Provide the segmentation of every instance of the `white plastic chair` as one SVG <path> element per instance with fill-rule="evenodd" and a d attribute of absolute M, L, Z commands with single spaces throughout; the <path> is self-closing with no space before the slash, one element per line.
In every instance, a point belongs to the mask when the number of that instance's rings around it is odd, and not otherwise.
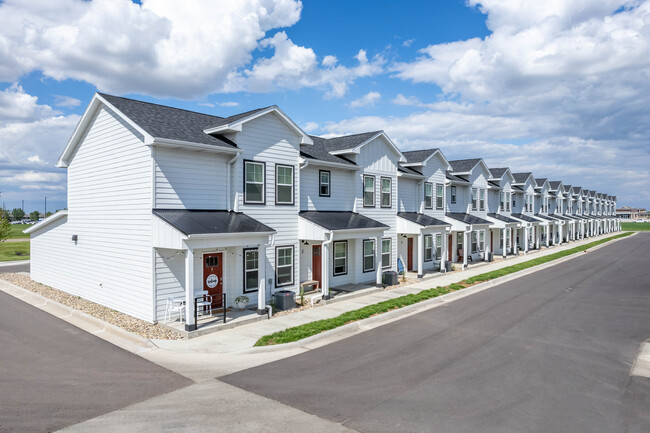
<path fill-rule="evenodd" d="M 203 311 L 206 307 L 209 315 L 212 315 L 212 296 L 207 292 L 209 291 L 199 291 L 195 292 L 196 303 L 197 313 Z"/>
<path fill-rule="evenodd" d="M 167 300 L 165 316 L 165 323 L 168 323 L 171 319 L 172 314 L 178 313 L 179 317 L 179 321 L 182 322 L 184 317 L 184 312 L 185 308 L 182 301 L 175 299 L 171 297 L 168 297 Z"/>

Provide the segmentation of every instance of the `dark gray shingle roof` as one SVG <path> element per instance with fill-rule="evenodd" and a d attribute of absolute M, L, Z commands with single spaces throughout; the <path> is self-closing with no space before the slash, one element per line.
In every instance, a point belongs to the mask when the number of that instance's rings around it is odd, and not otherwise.
<path fill-rule="evenodd" d="M 561 183 L 561 181 L 549 181 L 550 187 L 553 190 L 557 190 L 559 187 Z"/>
<path fill-rule="evenodd" d="M 307 159 L 311 159 L 347 165 L 356 166 L 355 163 L 344 157 L 332 155 L 328 151 L 325 145 L 326 139 L 319 137 L 311 136 L 314 145 L 300 145 L 301 156 Z"/>
<path fill-rule="evenodd" d="M 422 226 L 450 226 L 450 224 L 435 218 L 420 213 L 412 212 L 400 212 L 396 214 L 399 215 L 398 216 L 408 220 Z"/>
<path fill-rule="evenodd" d="M 458 176 L 453 174 L 449 171 L 447 171 L 446 174 L 446 178 L 454 182 L 467 183 L 469 183 L 468 179 L 461 177 L 463 176 Z"/>
<path fill-rule="evenodd" d="M 300 211 L 299 216 L 315 224 L 328 230 L 347 230 L 373 228 L 381 229 L 382 228 L 389 228 L 387 225 L 357 213 L 346 211 Z"/>
<path fill-rule="evenodd" d="M 491 168 L 489 169 L 492 177 L 500 179 L 508 169 L 509 168 Z"/>
<path fill-rule="evenodd" d="M 208 129 L 213 128 L 235 122 L 241 119 L 249 116 L 256 113 L 268 109 L 274 106 L 268 106 L 270 107 L 265 107 L 251 110 L 247 112 L 241 113 L 228 117 L 224 118 L 220 118 L 213 123 L 205 127 L 204 129 Z"/>
<path fill-rule="evenodd" d="M 202 234 L 214 234 L 245 233 L 258 232 L 262 233 L 275 232 L 275 230 L 248 216 L 242 213 L 225 211 L 226 210 L 197 210 L 167 209 L 153 209 L 153 214 L 159 217 L 180 231 L 187 235 Z"/>
<path fill-rule="evenodd" d="M 452 173 L 465 173 L 470 171 L 478 164 L 481 159 L 479 158 L 472 159 L 467 159 L 448 161 L 452 167 Z"/>
<path fill-rule="evenodd" d="M 542 187 L 545 182 L 546 182 L 547 178 L 535 178 L 537 187 Z"/>
<path fill-rule="evenodd" d="M 324 140 L 324 144 L 327 150 L 331 152 L 341 150 L 350 149 L 354 148 L 359 145 L 373 137 L 375 135 L 382 131 L 373 131 L 358 134 L 348 135 L 339 137 L 327 138 L 315 137 L 311 136 L 312 139 L 317 138 Z"/>
<path fill-rule="evenodd" d="M 508 223 L 518 223 L 519 221 L 513 219 L 503 215 L 495 213 L 488 213 L 488 216 L 495 219 Z"/>
<path fill-rule="evenodd" d="M 530 172 L 525 172 L 523 173 L 513 173 L 513 176 L 515 180 L 515 184 L 516 183 L 520 184 L 525 183 L 528 178 L 532 173 Z"/>
<path fill-rule="evenodd" d="M 224 137 L 205 134 L 203 130 L 211 124 L 221 120 L 221 117 L 136 100 L 99 93 L 106 100 L 121 112 L 153 137 L 184 141 L 195 143 L 212 145 L 229 148 L 237 148 L 233 142 Z"/>
<path fill-rule="evenodd" d="M 437 151 L 440 149 L 437 148 L 430 149 L 418 150 L 402 152 L 406 159 L 408 163 L 420 163 L 426 160 Z"/>
<path fill-rule="evenodd" d="M 476 225 L 479 224 L 486 224 L 490 225 L 494 223 L 487 220 L 465 213 L 446 213 L 446 216 L 468 224 Z"/>
<path fill-rule="evenodd" d="M 419 171 L 411 167 L 405 167 L 399 166 L 398 169 L 399 172 L 416 175 L 422 176 L 422 173 Z"/>

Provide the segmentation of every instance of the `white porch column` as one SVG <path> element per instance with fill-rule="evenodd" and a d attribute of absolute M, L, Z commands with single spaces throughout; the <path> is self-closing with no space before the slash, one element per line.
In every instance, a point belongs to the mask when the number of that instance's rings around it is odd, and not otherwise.
<path fill-rule="evenodd" d="M 375 257 L 376 279 L 376 287 L 383 287 L 382 274 L 382 236 L 383 232 L 382 232 L 376 236 L 375 241 Z"/>
<path fill-rule="evenodd" d="M 445 259 L 447 252 L 446 241 L 447 243 L 447 235 L 445 230 L 443 229 L 441 232 L 442 245 L 441 246 L 440 268 L 440 272 L 444 272 L 442 271 L 445 270 Z"/>
<path fill-rule="evenodd" d="M 540 249 L 541 233 L 541 228 L 542 228 L 539 224 L 536 230 L 536 235 L 535 239 L 536 249 L 538 250 Z"/>
<path fill-rule="evenodd" d="M 484 260 L 488 262 L 488 257 L 491 252 L 491 242 L 490 242 L 492 234 L 491 233 L 491 229 L 487 228 L 489 229 L 484 229 L 484 233 L 485 251 L 485 255 Z"/>
<path fill-rule="evenodd" d="M 464 231 L 463 232 L 463 266 L 462 264 L 463 270 L 467 268 L 468 240 L 468 232 Z M 469 235 L 471 235 L 471 231 L 470 230 Z"/>
<path fill-rule="evenodd" d="M 422 278 L 424 273 L 423 271 L 424 263 L 424 235 L 420 229 L 420 233 L 418 235 L 417 262 L 417 278 Z"/>
<path fill-rule="evenodd" d="M 553 223 L 549 223 L 547 227 L 546 228 L 546 247 L 549 248 L 550 244 L 550 235 L 552 228 L 557 224 Z"/>
<path fill-rule="evenodd" d="M 519 228 L 518 227 L 514 229 L 511 229 L 510 238 L 510 246 L 512 250 L 515 255 L 518 255 L 519 249 L 518 245 L 516 241 Z"/>
<path fill-rule="evenodd" d="M 559 245 L 562 245 L 563 241 L 563 225 L 560 225 L 559 228 Z"/>
<path fill-rule="evenodd" d="M 194 261 L 193 249 L 188 248 L 185 252 L 185 320 L 186 318 L 185 330 L 190 331 L 194 330 L 195 323 L 194 316 L 194 271 L 193 267 Z"/>
<path fill-rule="evenodd" d="M 333 235 L 330 235 L 329 240 L 323 243 L 321 249 L 321 277 L 322 285 L 321 289 L 322 295 L 322 299 L 326 300 L 330 299 L 330 294 L 329 290 L 330 282 L 330 276 L 333 272 L 330 268 L 330 253 L 332 248 L 332 243 Z"/>
<path fill-rule="evenodd" d="M 528 234 L 529 227 L 524 227 L 524 232 L 523 230 L 524 238 L 524 255 L 526 255 L 528 251 L 528 242 L 529 232 Z"/>
<path fill-rule="evenodd" d="M 266 314 L 266 301 L 265 299 L 266 291 L 265 287 L 266 283 L 266 246 L 263 244 L 258 244 L 258 302 L 257 313 L 260 315 Z"/>
<path fill-rule="evenodd" d="M 506 247 L 506 231 L 510 229 L 506 227 L 506 228 L 500 230 L 502 238 L 502 256 L 504 260 L 506 257 Z"/>

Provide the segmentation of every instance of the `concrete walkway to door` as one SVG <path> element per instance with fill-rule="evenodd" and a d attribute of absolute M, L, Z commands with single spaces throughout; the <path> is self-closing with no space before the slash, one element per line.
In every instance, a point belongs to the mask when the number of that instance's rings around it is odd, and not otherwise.
<path fill-rule="evenodd" d="M 386 300 L 409 294 L 413 294 L 432 287 L 444 286 L 461 281 L 472 276 L 509 266 L 592 242 L 616 234 L 611 233 L 606 235 L 597 236 L 551 248 L 539 250 L 533 253 L 510 258 L 504 261 L 488 263 L 471 267 L 465 271 L 446 274 L 441 274 L 428 278 L 424 278 L 417 283 L 392 289 L 384 289 L 370 288 L 365 291 L 357 291 L 349 295 L 342 295 L 324 305 L 269 320 L 264 320 L 235 328 L 229 329 L 187 340 L 153 340 L 154 344 L 163 349 L 178 352 L 215 353 L 232 353 L 245 351 L 253 347 L 255 343 L 260 337 L 295 326 L 319 320 L 335 317 L 345 312 L 357 309 Z"/>

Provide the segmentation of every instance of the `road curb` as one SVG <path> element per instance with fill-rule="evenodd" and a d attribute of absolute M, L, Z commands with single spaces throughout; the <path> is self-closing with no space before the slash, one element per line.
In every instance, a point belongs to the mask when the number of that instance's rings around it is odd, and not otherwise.
<path fill-rule="evenodd" d="M 595 247 L 588 248 L 583 251 L 507 275 L 463 289 L 383 313 L 326 331 L 294 342 L 265 346 L 254 347 L 233 352 L 239 354 L 273 352 L 299 348 L 310 349 L 322 346 L 323 340 L 327 340 L 327 344 L 383 325 L 403 317 L 435 308 L 440 306 L 485 290 L 491 287 L 508 282 L 568 261 L 613 243 L 637 235 L 635 234 L 611 240 Z"/>
<path fill-rule="evenodd" d="M 28 259 L 26 260 L 16 260 L 12 261 L 0 262 L 0 268 L 4 267 L 8 267 L 13 266 L 24 264 L 30 264 L 30 260 Z"/>
<path fill-rule="evenodd" d="M 0 291 L 8 294 L 30 305 L 69 323 L 83 330 L 132 353 L 138 353 L 157 348 L 157 346 L 149 340 L 145 338 L 127 331 L 119 327 L 92 316 L 84 312 L 65 305 L 23 288 L 10 283 L 4 280 L 0 279 Z"/>

